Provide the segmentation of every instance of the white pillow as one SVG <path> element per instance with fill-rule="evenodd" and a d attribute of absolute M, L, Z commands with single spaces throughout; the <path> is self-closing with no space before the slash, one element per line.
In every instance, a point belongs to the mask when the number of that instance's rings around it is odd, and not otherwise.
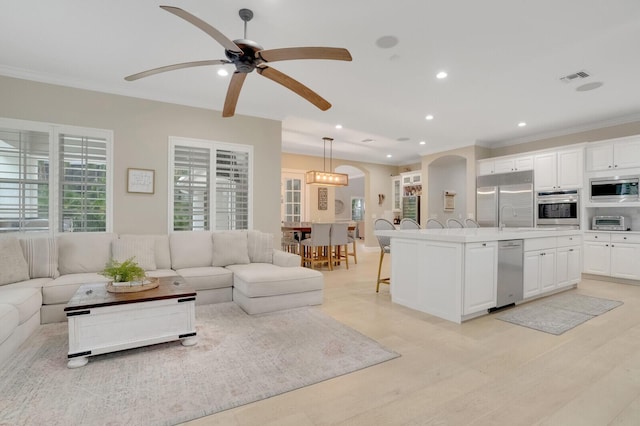
<path fill-rule="evenodd" d="M 273 234 L 265 233 L 258 231 L 248 231 L 248 254 L 251 262 L 256 263 L 273 263 Z"/>
<path fill-rule="evenodd" d="M 112 258 L 116 261 L 121 263 L 130 258 L 146 271 L 151 271 L 156 270 L 155 255 L 155 243 L 152 239 L 144 238 L 137 239 L 131 238 L 125 239 L 117 239 L 112 242 Z"/>
<path fill-rule="evenodd" d="M 213 233 L 213 257 L 212 266 L 225 266 L 235 264 L 250 264 L 248 253 L 247 231 L 222 231 Z"/>
<path fill-rule="evenodd" d="M 21 246 L 17 238 L 13 237 L 9 237 L 7 238 L 0 238 L 0 285 L 8 284 L 23 281 L 29 280 L 29 268 L 22 251 Z"/>
<path fill-rule="evenodd" d="M 171 233 L 169 240 L 170 245 L 172 269 L 177 270 L 185 268 L 200 267 L 206 267 L 211 266 L 213 246 L 211 232 L 209 231 L 181 231 Z"/>
<path fill-rule="evenodd" d="M 29 276 L 32 278 L 46 278 L 44 277 L 56 278 L 59 276 L 58 265 L 58 252 L 57 243 L 55 238 L 29 238 L 20 240 L 24 257 L 27 262 L 29 270 Z"/>
<path fill-rule="evenodd" d="M 117 239 L 117 235 L 112 233 L 86 232 L 74 232 L 61 234 L 57 237 L 58 251 L 58 268 L 61 275 L 76 273 L 86 273 L 102 271 L 109 260 L 111 256 L 111 242 Z"/>

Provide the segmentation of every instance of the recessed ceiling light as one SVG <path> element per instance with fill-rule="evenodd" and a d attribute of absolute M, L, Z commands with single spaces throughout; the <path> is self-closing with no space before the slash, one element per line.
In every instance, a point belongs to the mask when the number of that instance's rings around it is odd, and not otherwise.
<path fill-rule="evenodd" d="M 419 144 L 421 145 L 425 145 L 426 143 L 426 141 L 420 141 Z"/>
<path fill-rule="evenodd" d="M 340 124 L 338 124 L 334 127 L 337 129 L 341 129 L 344 127 Z"/>
<path fill-rule="evenodd" d="M 430 114 L 426 116 L 425 119 L 428 120 L 433 120 L 434 118 L 434 116 Z"/>
<path fill-rule="evenodd" d="M 524 127 L 528 124 L 525 122 L 519 122 L 518 125 L 518 127 Z"/>
<path fill-rule="evenodd" d="M 447 72 L 443 71 L 441 71 L 436 74 L 436 78 L 441 79 L 443 79 L 447 77 L 448 76 Z"/>
<path fill-rule="evenodd" d="M 392 155 L 391 154 L 387 154 L 386 157 L 388 158 L 392 158 Z"/>
<path fill-rule="evenodd" d="M 227 70 L 223 68 L 220 68 L 217 72 L 218 75 L 223 77 L 228 75 L 229 74 Z"/>

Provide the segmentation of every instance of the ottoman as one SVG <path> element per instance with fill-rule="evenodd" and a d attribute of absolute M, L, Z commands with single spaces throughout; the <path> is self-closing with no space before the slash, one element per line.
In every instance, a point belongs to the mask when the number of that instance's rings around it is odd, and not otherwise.
<path fill-rule="evenodd" d="M 225 268 L 233 271 L 234 277 L 233 301 L 249 314 L 257 314 L 305 306 L 323 304 L 323 294 L 324 280 L 321 272 L 302 267 L 282 267 L 267 263 L 252 263 L 239 265 L 230 265 Z"/>

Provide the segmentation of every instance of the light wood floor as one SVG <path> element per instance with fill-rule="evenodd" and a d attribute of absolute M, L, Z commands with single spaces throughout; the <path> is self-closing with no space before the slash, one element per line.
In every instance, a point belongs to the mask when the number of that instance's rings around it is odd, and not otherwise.
<path fill-rule="evenodd" d="M 376 295 L 375 284 L 379 251 L 366 251 L 359 247 L 359 263 L 347 270 L 342 267 L 332 272 L 325 272 L 325 301 L 322 308 L 326 313 L 402 355 L 398 358 L 360 371 L 264 400 L 193 421 L 190 425 L 524 425 L 640 425 L 640 287 L 585 279 L 575 291 L 582 294 L 624 301 L 623 305 L 558 336 L 548 334 L 496 320 L 496 313 L 458 325 L 393 304 L 386 284 Z M 384 270 L 389 271 L 387 257 Z"/>

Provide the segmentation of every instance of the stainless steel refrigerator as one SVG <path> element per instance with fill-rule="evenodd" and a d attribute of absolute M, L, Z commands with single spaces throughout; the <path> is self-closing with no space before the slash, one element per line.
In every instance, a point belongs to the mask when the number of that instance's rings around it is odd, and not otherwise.
<path fill-rule="evenodd" d="M 403 218 L 409 218 L 414 220 L 420 224 L 420 196 L 405 196 L 402 200 L 402 214 Z"/>
<path fill-rule="evenodd" d="M 497 227 L 501 225 L 508 227 L 534 227 L 534 206 L 533 171 L 522 171 L 509 173 L 481 176 L 477 178 L 476 219 L 481 227 Z"/>

